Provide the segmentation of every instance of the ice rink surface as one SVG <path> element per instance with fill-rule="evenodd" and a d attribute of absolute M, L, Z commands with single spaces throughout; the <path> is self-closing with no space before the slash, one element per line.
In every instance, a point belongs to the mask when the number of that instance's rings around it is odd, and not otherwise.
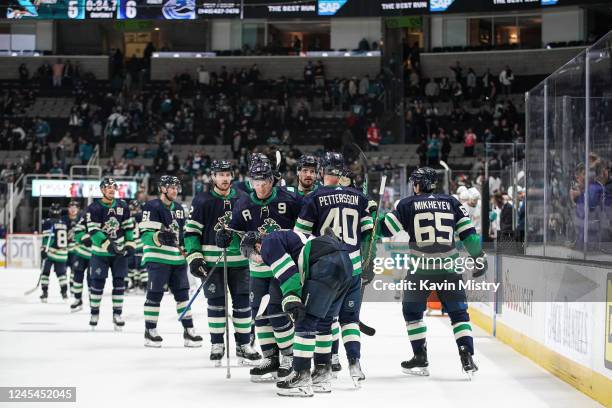
<path fill-rule="evenodd" d="M 26 297 L 23 293 L 35 285 L 39 272 L 34 270 L 14 270 L 1 268 L 0 276 L 0 386 L 77 386 L 77 403 L 53 403 L 52 407 L 202 407 L 232 408 L 237 407 L 260 407 L 280 404 L 298 407 L 376 407 L 378 403 L 385 406 L 440 407 L 588 407 L 600 405 L 475 327 L 475 359 L 480 369 L 471 383 L 461 371 L 457 350 L 448 318 L 427 317 L 430 377 L 410 377 L 401 373 L 400 362 L 412 356 L 399 303 L 365 303 L 362 309 L 362 321 L 376 328 L 378 333 L 372 337 L 362 336 L 362 367 L 367 378 L 361 390 L 353 389 L 341 345 L 343 369 L 330 395 L 316 395 L 312 398 L 285 398 L 276 396 L 274 383 L 254 384 L 249 381 L 248 368 L 235 365 L 233 337 L 231 379 L 226 379 L 226 367 L 216 368 L 208 361 L 209 343 L 203 297 L 198 298 L 193 308 L 196 329 L 205 339 L 203 348 L 187 349 L 183 347 L 181 326 L 177 319 L 174 301 L 170 294 L 163 299 L 158 329 L 164 340 L 162 349 L 144 348 L 143 295 L 126 295 L 124 306 L 126 325 L 122 333 L 113 331 L 109 279 L 102 302 L 100 322 L 95 332 L 90 331 L 88 307 L 71 315 L 68 302 L 61 301 L 56 276 L 51 276 L 49 304 L 42 304 L 38 298 L 40 290 Z M 49 406 L 48 403 L 29 403 L 23 406 Z"/>

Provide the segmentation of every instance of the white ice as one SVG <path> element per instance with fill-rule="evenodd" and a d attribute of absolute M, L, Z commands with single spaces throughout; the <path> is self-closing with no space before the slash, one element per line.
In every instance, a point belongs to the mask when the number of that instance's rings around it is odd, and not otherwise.
<path fill-rule="evenodd" d="M 367 378 L 361 390 L 354 390 L 348 375 L 346 360 L 342 356 L 343 368 L 331 394 L 302 399 L 277 397 L 274 384 L 254 384 L 249 381 L 248 368 L 236 366 L 232 352 L 231 379 L 226 379 L 226 367 L 214 368 L 208 360 L 209 348 L 204 303 L 201 295 L 193 306 L 196 330 L 207 340 L 203 348 L 185 349 L 182 343 L 182 328 L 177 320 L 174 301 L 169 295 L 163 299 L 158 329 L 164 340 L 162 349 L 144 348 L 143 295 L 127 295 L 124 304 L 125 327 L 123 332 L 113 332 L 109 279 L 101 306 L 101 319 L 96 332 L 90 332 L 88 308 L 72 315 L 68 303 L 61 300 L 55 275 L 51 276 L 49 304 L 42 304 L 38 298 L 40 291 L 25 297 L 23 293 L 34 286 L 39 271 L 0 269 L 0 386 L 77 386 L 77 404 L 54 403 L 52 407 L 188 407 L 245 408 L 284 404 L 295 406 L 375 407 L 379 404 L 418 407 L 463 407 L 581 407 L 600 406 L 592 400 L 477 328 L 474 329 L 476 357 L 480 370 L 471 382 L 463 375 L 448 318 L 427 317 L 430 377 L 410 377 L 401 373 L 400 362 L 409 358 L 411 354 L 399 303 L 365 303 L 362 309 L 362 320 L 378 330 L 374 337 L 362 337 L 362 366 Z"/>

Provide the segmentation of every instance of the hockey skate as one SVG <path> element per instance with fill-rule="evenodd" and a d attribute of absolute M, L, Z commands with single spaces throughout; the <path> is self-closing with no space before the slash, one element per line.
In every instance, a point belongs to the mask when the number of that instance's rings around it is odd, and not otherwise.
<path fill-rule="evenodd" d="M 407 361 L 401 362 L 402 372 L 406 374 L 420 376 L 429 376 L 427 353 L 426 346 L 423 346 L 421 350 L 417 352 L 415 352 L 413 358 Z"/>
<path fill-rule="evenodd" d="M 277 393 L 279 396 L 298 397 L 311 397 L 314 395 L 313 391 L 311 375 L 310 374 L 310 370 L 306 369 L 298 372 L 292 371 L 290 375 L 285 380 L 277 382 Z"/>
<path fill-rule="evenodd" d="M 211 345 L 210 360 L 214 362 L 214 366 L 216 367 L 220 367 L 222 363 L 222 359 L 225 352 L 225 347 L 223 343 L 215 343 Z"/>
<path fill-rule="evenodd" d="M 190 328 L 185 328 L 184 331 L 183 335 L 184 341 L 184 346 L 187 347 L 191 347 L 195 348 L 200 347 L 202 346 L 202 342 L 203 340 L 201 336 L 197 335 L 194 328 Z"/>
<path fill-rule="evenodd" d="M 47 303 L 48 298 L 48 294 L 47 290 L 43 290 L 41 296 L 40 294 L 40 299 L 42 303 Z"/>
<path fill-rule="evenodd" d="M 342 368 L 338 354 L 332 354 L 331 367 L 332 374 L 332 378 L 336 379 L 338 378 L 338 374 L 342 369 Z"/>
<path fill-rule="evenodd" d="M 238 364 L 243 365 L 257 365 L 260 359 L 261 361 L 261 356 L 251 345 L 247 343 L 248 344 L 238 345 L 236 347 L 236 355 L 238 358 Z"/>
<path fill-rule="evenodd" d="M 157 328 L 152 328 L 154 329 L 145 329 L 145 347 L 152 347 L 157 348 L 161 347 L 163 339 L 162 338 L 157 332 Z"/>
<path fill-rule="evenodd" d="M 74 303 L 70 305 L 70 309 L 72 313 L 77 312 L 83 309 L 83 303 L 81 299 L 76 299 Z"/>
<path fill-rule="evenodd" d="M 69 298 L 67 292 L 68 291 L 62 291 L 61 293 L 62 299 L 63 301 L 67 301 Z"/>
<path fill-rule="evenodd" d="M 289 375 L 292 371 L 292 369 L 293 355 L 281 355 L 280 366 L 278 370 L 278 380 L 282 380 L 289 376 Z"/>
<path fill-rule="evenodd" d="M 354 385 L 357 389 L 361 387 L 361 383 L 365 380 L 365 376 L 362 370 L 361 371 L 360 363 L 359 359 L 355 358 L 349 358 L 349 372 Z"/>
<path fill-rule="evenodd" d="M 474 362 L 472 356 L 465 346 L 460 346 L 459 349 L 460 358 L 462 366 L 463 372 L 468 376 L 469 380 L 472 380 L 474 375 L 478 370 L 477 366 Z"/>
<path fill-rule="evenodd" d="M 260 366 L 255 367 L 250 370 L 251 382 L 267 382 L 273 380 L 275 380 L 278 376 L 279 365 L 280 367 L 278 356 L 274 355 L 269 357 L 264 357 L 259 365 Z"/>
<path fill-rule="evenodd" d="M 89 324 L 92 331 L 95 330 L 96 327 L 98 323 L 99 317 L 99 315 L 94 315 L 92 314 L 90 318 Z"/>
<path fill-rule="evenodd" d="M 330 393 L 331 389 L 332 369 L 331 364 L 317 364 L 311 376 L 312 380 L 312 388 L 315 393 Z"/>
<path fill-rule="evenodd" d="M 113 314 L 113 318 L 114 330 L 117 331 L 122 331 L 123 327 L 125 326 L 125 322 L 120 314 Z"/>

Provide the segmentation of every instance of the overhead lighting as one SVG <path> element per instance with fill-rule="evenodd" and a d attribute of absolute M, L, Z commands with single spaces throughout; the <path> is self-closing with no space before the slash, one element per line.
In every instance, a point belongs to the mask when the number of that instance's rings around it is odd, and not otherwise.
<path fill-rule="evenodd" d="M 156 31 L 160 31 L 160 28 L 159 27 L 155 27 L 154 30 Z"/>

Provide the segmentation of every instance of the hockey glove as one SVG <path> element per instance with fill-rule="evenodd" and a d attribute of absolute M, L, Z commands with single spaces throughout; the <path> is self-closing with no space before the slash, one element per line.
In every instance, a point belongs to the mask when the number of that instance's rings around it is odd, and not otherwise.
<path fill-rule="evenodd" d="M 85 234 L 81 239 L 80 243 L 84 246 L 88 248 L 89 248 L 92 246 L 92 242 L 91 237 L 89 234 Z"/>
<path fill-rule="evenodd" d="M 370 215 L 374 215 L 373 214 L 378 212 L 378 206 L 376 202 L 377 201 L 371 200 L 368 201 L 368 206 L 367 208 Z"/>
<path fill-rule="evenodd" d="M 472 278 L 477 278 L 483 276 L 486 272 L 488 268 L 488 263 L 486 255 L 483 251 L 479 256 L 471 258 L 474 260 L 474 268 L 472 274 Z"/>
<path fill-rule="evenodd" d="M 108 246 L 107 244 L 106 249 L 110 254 L 114 255 L 125 256 L 125 250 L 120 250 L 116 242 L 112 241 L 108 241 Z"/>
<path fill-rule="evenodd" d="M 206 280 L 210 271 L 204 259 L 200 257 L 190 260 L 189 265 L 190 273 L 197 278 L 204 280 Z"/>
<path fill-rule="evenodd" d="M 47 257 L 47 252 L 43 246 L 41 249 L 41 260 L 44 261 Z"/>
<path fill-rule="evenodd" d="M 300 320 L 304 317 L 306 313 L 306 309 L 304 304 L 302 303 L 301 298 L 293 294 L 288 294 L 283 298 L 282 303 L 282 308 L 284 312 L 288 313 L 294 322 Z"/>
<path fill-rule="evenodd" d="M 178 244 L 176 237 L 176 234 L 172 231 L 168 230 L 164 230 L 156 233 L 157 242 L 159 242 L 160 246 L 165 246 L 176 247 Z"/>
<path fill-rule="evenodd" d="M 232 232 L 226 229 L 222 229 L 218 231 L 217 232 L 215 238 L 215 242 L 218 247 L 222 249 L 227 248 L 230 246 L 232 239 Z"/>
<path fill-rule="evenodd" d="M 130 246 L 126 245 L 125 248 L 126 256 L 130 257 L 134 256 L 135 252 L 135 248 L 132 246 Z"/>

